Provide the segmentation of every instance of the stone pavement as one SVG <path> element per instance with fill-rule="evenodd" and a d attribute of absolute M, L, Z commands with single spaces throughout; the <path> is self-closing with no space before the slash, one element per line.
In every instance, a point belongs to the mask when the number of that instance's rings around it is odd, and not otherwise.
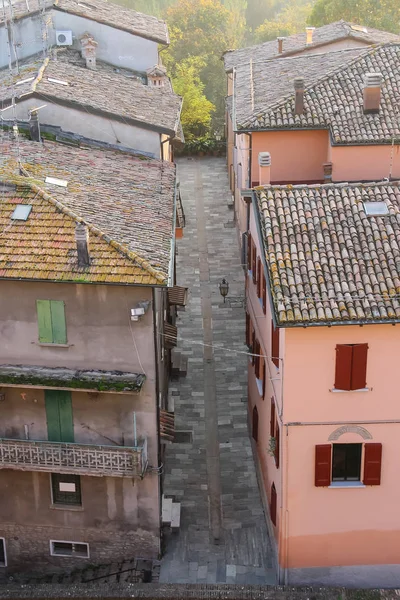
<path fill-rule="evenodd" d="M 166 583 L 209 583 L 276 584 L 276 575 L 272 567 L 271 547 L 265 524 L 247 426 L 247 358 L 245 353 L 244 276 L 237 241 L 236 229 L 232 227 L 233 211 L 228 208 L 227 201 L 230 196 L 225 160 L 216 158 L 181 159 L 178 164 L 186 221 L 183 239 L 178 241 L 178 257 L 177 264 L 178 284 L 189 287 L 189 300 L 185 311 L 178 315 L 178 349 L 188 357 L 188 375 L 177 382 L 172 382 L 170 392 L 174 398 L 176 430 L 193 432 L 192 443 L 176 443 L 166 446 L 164 494 L 181 502 L 181 531 L 167 534 L 165 538 L 165 554 L 161 563 L 160 581 Z M 230 284 L 228 302 L 223 305 L 218 284 L 224 276 Z"/>

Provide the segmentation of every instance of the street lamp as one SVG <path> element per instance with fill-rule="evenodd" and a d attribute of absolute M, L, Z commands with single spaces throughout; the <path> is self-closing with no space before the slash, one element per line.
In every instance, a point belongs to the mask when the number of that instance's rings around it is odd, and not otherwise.
<path fill-rule="evenodd" d="M 229 284 L 224 277 L 220 283 L 219 282 L 219 287 L 220 293 L 224 300 L 224 305 L 225 303 L 225 299 L 228 294 L 229 290 Z"/>

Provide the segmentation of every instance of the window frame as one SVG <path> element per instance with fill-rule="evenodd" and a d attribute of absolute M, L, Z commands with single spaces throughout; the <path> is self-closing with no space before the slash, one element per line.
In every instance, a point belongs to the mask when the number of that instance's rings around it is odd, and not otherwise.
<path fill-rule="evenodd" d="M 77 558 L 81 558 L 83 559 L 90 558 L 90 551 L 89 544 L 85 542 L 72 541 L 66 540 L 54 540 L 49 540 L 50 550 L 50 555 L 56 557 Z M 71 544 L 72 548 L 72 552 L 68 554 L 64 554 L 60 553 L 54 551 L 54 544 L 59 544 L 57 543 L 64 544 Z M 86 546 L 87 550 L 87 555 L 85 556 L 80 555 L 73 552 L 74 545 L 79 545 Z"/>
<path fill-rule="evenodd" d="M 347 484 L 362 483 L 362 468 L 363 464 L 364 444 L 356 442 L 358 443 L 332 443 L 332 455 L 331 478 L 331 484 L 341 483 Z M 347 455 L 347 449 L 350 447 L 357 447 L 359 452 L 358 475 L 357 479 L 353 478 L 349 478 L 349 475 L 347 473 L 349 459 Z M 340 447 L 345 447 L 345 472 L 344 478 L 339 478 L 336 474 L 336 478 L 334 475 L 334 471 L 335 449 L 338 453 Z"/>
<path fill-rule="evenodd" d="M 82 509 L 83 504 L 82 501 L 82 495 L 81 476 L 77 475 L 57 473 L 50 473 L 50 478 L 51 498 L 52 506 L 57 508 L 72 509 Z M 76 478 L 78 485 L 78 490 L 80 502 L 57 501 L 55 493 L 55 483 L 54 478 Z M 70 492 L 58 492 L 63 494 L 67 494 Z M 74 491 L 69 493 L 74 494 Z M 64 482 L 69 483 L 68 480 Z M 58 480 L 58 485 L 60 482 Z"/>
<path fill-rule="evenodd" d="M 4 557 L 4 562 L 1 562 L 0 560 L 0 568 L 6 568 L 8 564 L 7 561 L 7 553 L 6 540 L 4 537 L 0 537 L 0 544 L 2 544 L 3 551 Z"/>

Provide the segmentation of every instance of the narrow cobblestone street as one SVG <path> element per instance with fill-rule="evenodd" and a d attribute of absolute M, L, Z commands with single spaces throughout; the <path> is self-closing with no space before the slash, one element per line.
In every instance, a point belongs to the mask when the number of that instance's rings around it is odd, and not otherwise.
<path fill-rule="evenodd" d="M 247 358 L 245 352 L 244 279 L 236 232 L 232 225 L 233 211 L 226 204 L 230 195 L 225 160 L 216 158 L 182 159 L 177 162 L 186 219 L 184 238 L 178 241 L 178 284 L 189 288 L 188 306 L 178 316 L 178 349 L 188 357 L 188 376 L 170 384 L 174 401 L 176 430 L 191 431 L 193 435 L 192 443 L 173 443 L 166 448 L 164 494 L 181 502 L 181 531 L 168 534 L 165 539 L 165 552 L 161 568 L 161 581 L 181 583 L 212 583 L 275 584 L 276 578 L 272 565 L 271 549 L 263 514 L 247 426 Z M 230 284 L 228 300 L 224 306 L 217 285 L 224 276 Z"/>

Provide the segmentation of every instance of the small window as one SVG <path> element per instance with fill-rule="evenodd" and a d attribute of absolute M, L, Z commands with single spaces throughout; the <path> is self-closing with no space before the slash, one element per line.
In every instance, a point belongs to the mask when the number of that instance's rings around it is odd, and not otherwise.
<path fill-rule="evenodd" d="M 279 328 L 275 328 L 273 323 L 271 320 L 271 355 L 273 364 L 279 369 L 280 364 L 279 359 L 280 348 L 279 345 L 280 340 L 279 335 Z"/>
<path fill-rule="evenodd" d="M 0 567 L 5 567 L 7 566 L 6 547 L 5 540 L 4 538 L 0 538 Z"/>
<path fill-rule="evenodd" d="M 61 505 L 80 506 L 82 505 L 81 494 L 81 487 L 80 476 L 76 475 L 69 475 L 53 473 L 51 475 L 52 499 L 54 505 Z"/>
<path fill-rule="evenodd" d="M 361 465 L 362 444 L 333 444 L 332 475 L 332 481 L 360 481 Z"/>
<path fill-rule="evenodd" d="M 276 522 L 277 504 L 277 496 L 276 489 L 274 483 L 272 483 L 271 492 L 270 513 L 272 523 L 276 526 Z"/>
<path fill-rule="evenodd" d="M 342 344 L 336 346 L 335 388 L 336 389 L 349 391 L 363 389 L 366 387 L 367 353 L 368 349 L 368 344 Z"/>
<path fill-rule="evenodd" d="M 89 558 L 89 545 L 86 543 L 76 542 L 62 541 L 58 541 L 50 540 L 50 554 L 53 556 L 78 557 L 85 558 Z"/>
<path fill-rule="evenodd" d="M 36 300 L 39 336 L 39 342 L 42 343 L 67 344 L 66 324 L 65 313 L 65 305 L 63 301 L 45 300 Z"/>
<path fill-rule="evenodd" d="M 14 220 L 26 221 L 28 218 L 32 209 L 32 205 L 28 205 L 18 204 L 12 214 L 11 219 Z"/>

